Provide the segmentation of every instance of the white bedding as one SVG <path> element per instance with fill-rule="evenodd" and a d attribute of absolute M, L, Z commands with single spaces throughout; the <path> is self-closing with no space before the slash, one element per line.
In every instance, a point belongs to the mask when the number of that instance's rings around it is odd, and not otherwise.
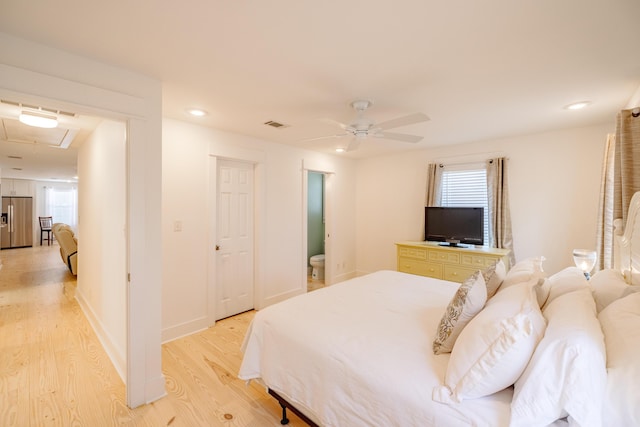
<path fill-rule="evenodd" d="M 382 271 L 363 277 L 357 278 L 287 300 L 257 312 L 243 344 L 244 357 L 238 377 L 245 380 L 259 379 L 267 386 L 280 394 L 321 426 L 508 426 L 512 393 L 511 387 L 488 397 L 465 401 L 456 405 L 446 405 L 432 401 L 432 389 L 443 382 L 449 354 L 433 355 L 432 344 L 436 329 L 444 309 L 460 284 L 392 271 Z"/>

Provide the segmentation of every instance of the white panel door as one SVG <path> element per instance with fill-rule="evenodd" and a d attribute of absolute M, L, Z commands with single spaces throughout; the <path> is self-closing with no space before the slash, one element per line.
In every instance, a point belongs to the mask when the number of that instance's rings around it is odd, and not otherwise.
<path fill-rule="evenodd" d="M 217 244 L 216 305 L 215 316 L 216 320 L 231 316 L 254 308 L 254 243 L 253 220 L 254 216 L 253 201 L 253 165 L 248 163 L 220 160 L 218 164 L 217 217 Z"/>

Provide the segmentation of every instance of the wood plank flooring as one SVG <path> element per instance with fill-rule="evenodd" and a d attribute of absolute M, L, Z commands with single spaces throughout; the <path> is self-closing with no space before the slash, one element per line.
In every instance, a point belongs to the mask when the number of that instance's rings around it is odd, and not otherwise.
<path fill-rule="evenodd" d="M 248 386 L 236 377 L 241 361 L 240 345 L 254 313 L 249 312 L 223 320 L 207 330 L 162 346 L 163 367 L 168 395 L 157 401 L 132 410 L 126 406 L 124 385 L 96 337 L 74 297 L 76 281 L 61 260 L 58 245 L 47 246 L 0 251 L 3 266 L 0 272 L 0 425 L 24 427 L 57 426 L 226 426 L 279 426 L 281 411 L 276 401 L 254 382 Z M 306 425 L 290 412 L 290 426 L 297 427 Z"/>

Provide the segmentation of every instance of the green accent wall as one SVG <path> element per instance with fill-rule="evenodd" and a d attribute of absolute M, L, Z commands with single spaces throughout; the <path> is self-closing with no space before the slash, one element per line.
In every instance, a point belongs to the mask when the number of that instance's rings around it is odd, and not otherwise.
<path fill-rule="evenodd" d="M 308 215 L 307 221 L 308 227 L 307 236 L 308 234 L 308 247 L 307 258 L 310 258 L 311 256 L 324 253 L 324 236 L 325 232 L 323 210 L 324 212 L 323 200 L 324 202 L 324 174 L 315 172 L 308 172 L 308 205 L 307 209 Z"/>

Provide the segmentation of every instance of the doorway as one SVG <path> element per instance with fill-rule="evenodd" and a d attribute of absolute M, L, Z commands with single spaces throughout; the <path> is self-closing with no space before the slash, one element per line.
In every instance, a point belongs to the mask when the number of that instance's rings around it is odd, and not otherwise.
<path fill-rule="evenodd" d="M 323 173 L 308 171 L 307 188 L 307 257 L 308 261 L 307 270 L 307 290 L 309 291 L 324 287 L 325 232 L 324 174 Z"/>
<path fill-rule="evenodd" d="M 332 183 L 334 176 L 334 172 L 317 169 L 308 169 L 303 166 L 303 240 L 302 245 L 303 265 L 303 288 L 306 292 L 331 285 L 333 271 L 331 263 L 332 257 Z M 319 266 L 324 269 L 319 276 L 317 271 L 315 282 L 313 276 L 313 267 L 310 271 L 312 256 L 324 254 L 323 266 Z"/>

